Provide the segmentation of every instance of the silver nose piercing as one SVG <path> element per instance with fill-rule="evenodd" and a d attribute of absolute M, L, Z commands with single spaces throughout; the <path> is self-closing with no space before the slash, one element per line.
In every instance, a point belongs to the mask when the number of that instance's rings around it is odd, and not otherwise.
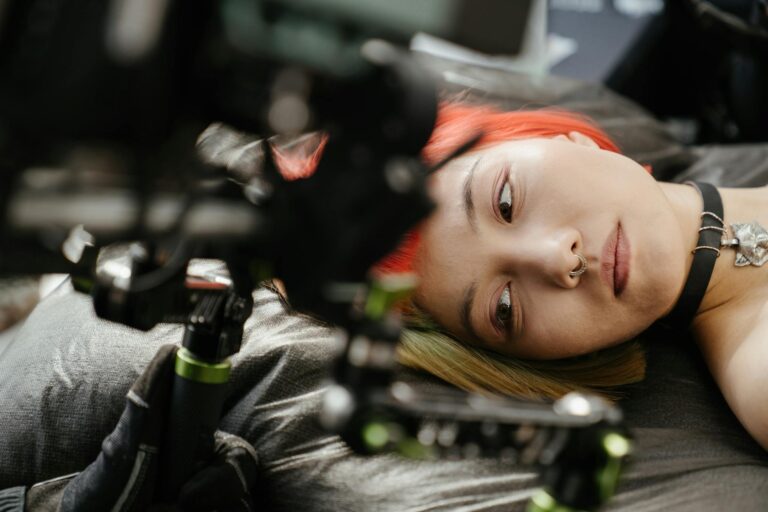
<path fill-rule="evenodd" d="M 585 257 L 580 254 L 576 253 L 574 254 L 580 259 L 580 264 L 578 268 L 569 272 L 569 276 L 573 278 L 577 277 L 585 273 L 587 269 L 587 261 Z"/>

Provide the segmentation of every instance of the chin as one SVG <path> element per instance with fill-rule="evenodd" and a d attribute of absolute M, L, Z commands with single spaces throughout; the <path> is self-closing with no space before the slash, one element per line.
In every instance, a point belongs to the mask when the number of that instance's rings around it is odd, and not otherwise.
<path fill-rule="evenodd" d="M 679 237 L 675 236 L 673 232 L 667 231 L 665 237 L 657 237 L 645 246 L 654 250 L 645 250 L 641 258 L 634 260 L 634 273 L 631 273 L 626 291 L 632 292 L 633 299 L 629 301 L 633 306 L 634 312 L 647 320 L 640 332 L 665 315 L 673 309 L 687 276 L 686 257 L 687 250 Z"/>

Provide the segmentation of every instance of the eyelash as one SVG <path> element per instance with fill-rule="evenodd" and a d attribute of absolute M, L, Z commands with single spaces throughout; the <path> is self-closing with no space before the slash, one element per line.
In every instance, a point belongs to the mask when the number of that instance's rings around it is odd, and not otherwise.
<path fill-rule="evenodd" d="M 495 319 L 499 326 L 501 328 L 505 331 L 510 330 L 510 323 L 512 316 L 512 312 L 511 295 L 509 290 L 509 286 L 507 283 L 497 303 L 495 314 Z"/>
<path fill-rule="evenodd" d="M 499 192 L 497 200 L 497 207 L 500 215 L 507 223 L 511 223 L 514 203 L 513 202 L 513 192 L 509 177 L 509 171 L 507 170 L 504 175 L 503 184 Z"/>

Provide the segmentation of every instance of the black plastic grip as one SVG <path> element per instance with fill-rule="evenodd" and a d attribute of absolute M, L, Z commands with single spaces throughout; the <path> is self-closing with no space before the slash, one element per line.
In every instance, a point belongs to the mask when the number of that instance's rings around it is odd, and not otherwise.
<path fill-rule="evenodd" d="M 214 447 L 214 434 L 220 419 L 227 383 L 209 383 L 192 380 L 177 373 L 174 377 L 171 404 L 165 439 L 161 452 L 159 496 L 162 502 L 171 503 L 175 502 L 183 485 L 200 467 L 212 458 Z"/>

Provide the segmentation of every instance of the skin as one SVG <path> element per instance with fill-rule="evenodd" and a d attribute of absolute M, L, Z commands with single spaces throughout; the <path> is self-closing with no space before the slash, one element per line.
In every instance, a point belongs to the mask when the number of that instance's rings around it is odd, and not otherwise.
<path fill-rule="evenodd" d="M 697 191 L 689 186 L 656 182 L 642 166 L 621 155 L 599 149 L 592 140 L 576 131 L 550 139 L 529 139 L 502 143 L 467 154 L 453 161 L 431 178 L 430 192 L 438 207 L 423 227 L 421 248 L 416 263 L 421 279 L 415 298 L 420 307 L 462 340 L 505 354 L 524 358 L 547 359 L 581 355 L 628 340 L 671 312 L 686 280 L 698 234 L 702 202 Z M 693 333 L 727 401 L 747 429 L 764 447 L 768 447 L 768 408 L 763 407 L 762 390 L 768 386 L 764 364 L 768 357 L 768 268 L 735 268 L 732 250 L 717 259 L 711 282 L 692 326 Z M 757 221 L 768 227 L 768 194 L 765 189 L 720 189 L 727 221 Z M 601 272 L 601 265 L 608 265 L 603 248 L 617 231 L 629 250 L 623 257 L 630 267 L 625 288 L 617 295 L 611 269 Z M 504 219 L 498 204 L 507 173 L 512 195 L 511 222 Z M 497 307 L 505 288 L 510 291 L 511 317 L 508 325 L 498 320 Z M 568 273 L 581 265 L 577 253 L 587 258 L 587 272 L 574 278 Z"/>
<path fill-rule="evenodd" d="M 693 334 L 717 383 L 730 406 L 747 430 L 768 450 L 768 409 L 765 405 L 765 391 L 768 387 L 768 374 L 765 370 L 768 354 L 768 268 L 753 266 L 738 268 L 733 265 L 734 257 L 733 251 L 726 251 L 716 261 L 712 278 L 701 306 L 692 324 Z M 720 189 L 726 220 L 749 222 L 755 220 L 763 226 L 768 226 L 768 188 L 752 189 Z M 698 206 L 700 212 L 701 204 L 699 199 Z"/>

